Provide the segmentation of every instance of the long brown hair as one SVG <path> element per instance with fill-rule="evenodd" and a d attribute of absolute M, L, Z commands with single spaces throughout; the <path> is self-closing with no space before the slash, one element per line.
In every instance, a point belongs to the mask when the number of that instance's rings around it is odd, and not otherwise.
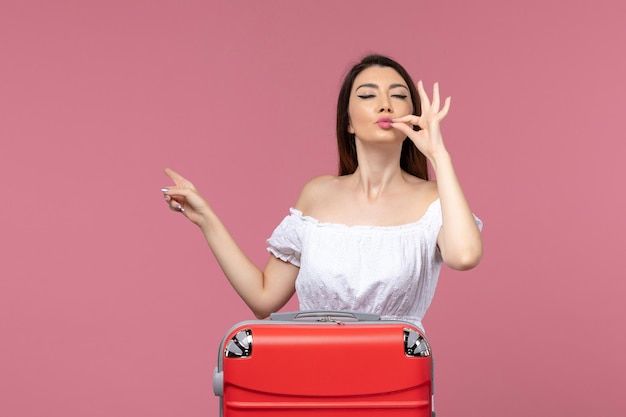
<path fill-rule="evenodd" d="M 354 173 L 358 165 L 357 154 L 355 140 L 355 135 L 348 132 L 350 122 L 348 108 L 352 88 L 355 79 L 364 69 L 374 66 L 390 67 L 397 71 L 407 84 L 411 94 L 414 115 L 421 115 L 421 107 L 417 90 L 408 72 L 398 63 L 392 59 L 381 55 L 373 54 L 365 57 L 358 63 L 351 68 L 345 77 L 339 93 L 337 108 L 337 123 L 336 127 L 339 158 L 339 175 L 346 175 Z M 400 161 L 401 169 L 412 175 L 428 180 L 428 173 L 426 157 L 421 153 L 410 139 L 406 138 L 402 145 Z"/>

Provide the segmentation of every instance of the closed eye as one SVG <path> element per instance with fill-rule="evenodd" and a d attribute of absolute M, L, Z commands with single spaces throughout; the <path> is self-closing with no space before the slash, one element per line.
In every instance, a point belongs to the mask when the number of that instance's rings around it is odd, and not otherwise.
<path fill-rule="evenodd" d="M 357 96 L 363 99 L 367 99 L 375 97 L 375 95 L 369 94 L 365 95 L 359 95 Z"/>
<path fill-rule="evenodd" d="M 392 95 L 392 97 L 401 99 L 405 99 L 409 96 L 400 94 L 394 94 L 396 95 Z"/>

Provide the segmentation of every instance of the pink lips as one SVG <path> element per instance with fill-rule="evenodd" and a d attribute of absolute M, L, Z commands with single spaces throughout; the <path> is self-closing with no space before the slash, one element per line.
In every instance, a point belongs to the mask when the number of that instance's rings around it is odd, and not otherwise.
<path fill-rule="evenodd" d="M 386 129 L 387 129 L 391 128 L 392 118 L 388 117 L 382 117 L 377 120 L 376 124 L 378 124 L 381 128 Z"/>

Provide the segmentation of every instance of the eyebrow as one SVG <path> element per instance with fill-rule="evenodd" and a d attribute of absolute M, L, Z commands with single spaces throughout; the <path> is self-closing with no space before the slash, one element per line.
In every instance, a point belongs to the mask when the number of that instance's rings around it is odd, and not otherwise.
<path fill-rule="evenodd" d="M 364 87 L 368 87 L 372 88 L 379 89 L 378 85 L 374 83 L 367 83 L 360 85 L 354 90 L 356 91 Z M 403 84 L 395 83 L 390 85 L 390 89 L 396 88 L 400 87 L 406 89 L 407 91 L 409 90 L 407 86 Z"/>

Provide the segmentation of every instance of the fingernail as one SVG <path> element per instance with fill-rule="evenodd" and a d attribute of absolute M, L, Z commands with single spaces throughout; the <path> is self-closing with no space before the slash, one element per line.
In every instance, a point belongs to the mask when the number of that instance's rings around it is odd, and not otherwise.
<path fill-rule="evenodd" d="M 178 205 L 176 206 L 176 210 L 180 212 L 184 212 L 184 208 L 182 206 Z"/>
<path fill-rule="evenodd" d="M 161 191 L 164 192 L 164 193 L 169 191 L 169 189 L 167 188 L 162 188 Z"/>

